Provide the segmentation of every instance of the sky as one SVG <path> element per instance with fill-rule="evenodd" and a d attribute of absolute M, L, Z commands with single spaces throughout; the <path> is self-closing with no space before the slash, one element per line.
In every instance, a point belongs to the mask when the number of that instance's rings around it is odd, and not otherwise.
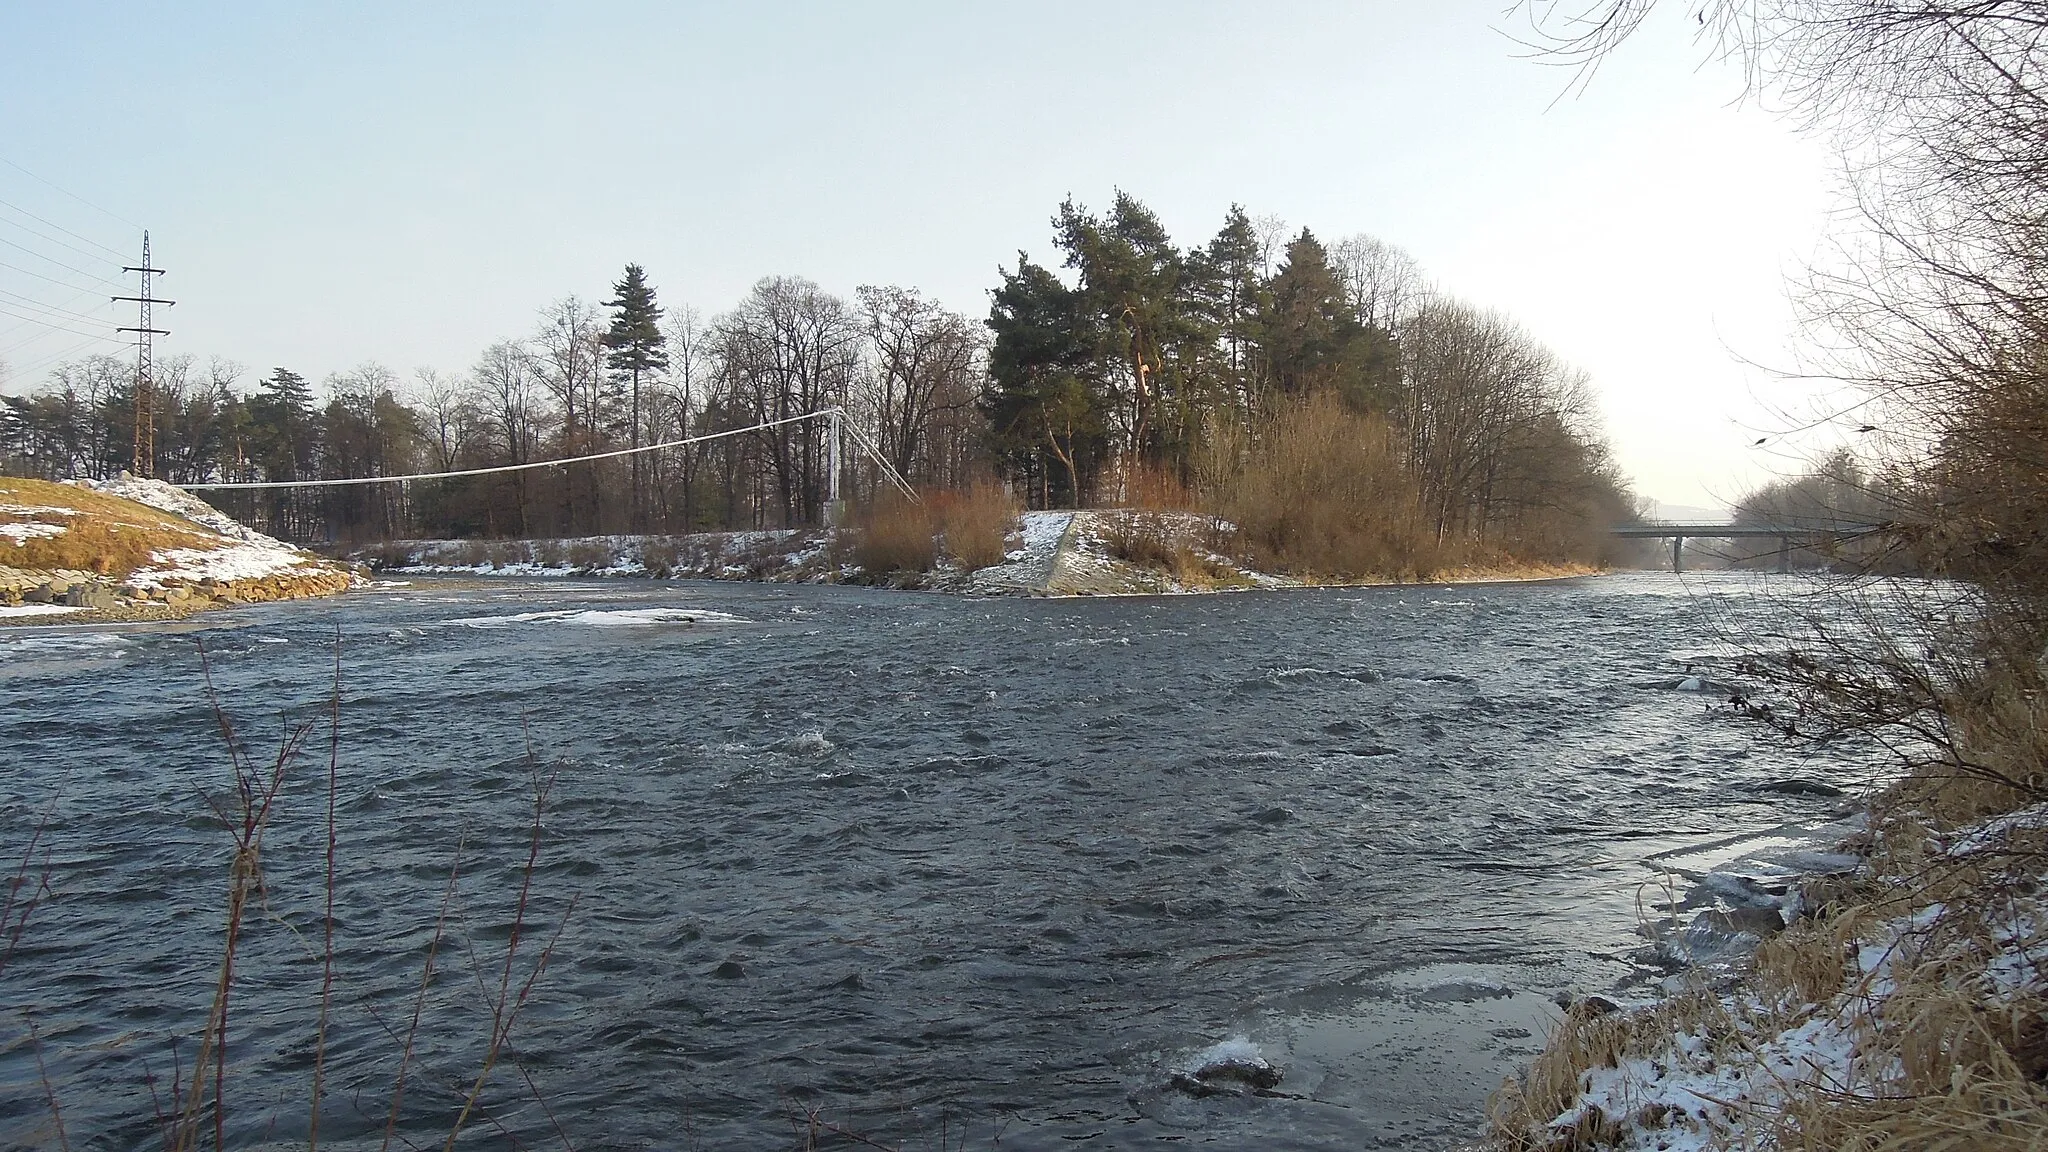
<path fill-rule="evenodd" d="M 45 4 L 0 0 L 0 390 L 27 392 L 64 358 L 127 351 L 109 329 L 135 319 L 105 296 L 129 293 L 145 226 L 167 298 L 157 354 L 228 358 L 246 367 L 245 384 L 281 365 L 317 380 L 364 363 L 463 372 L 490 342 L 529 334 L 546 304 L 570 294 L 601 301 L 627 261 L 644 264 L 663 304 L 717 315 L 764 275 L 803 275 L 842 295 L 865 283 L 911 285 L 974 317 L 1018 251 L 1052 262 L 1051 216 L 1064 198 L 1103 208 L 1120 187 L 1152 207 L 1183 247 L 1206 242 L 1234 202 L 1330 241 L 1365 232 L 1408 250 L 1440 289 L 1508 315 L 1593 378 L 1615 457 L 1640 494 L 1674 505 L 1721 507 L 1819 452 L 1814 433 L 1792 434 L 1811 397 L 1781 376 L 1801 350 L 1789 286 L 1822 249 L 1834 205 L 1830 151 L 1751 99 L 1734 67 L 1710 61 L 1675 3 L 1585 83 L 1518 44 L 1528 25 L 1500 0 L 1215 3 L 857 4 Z"/>

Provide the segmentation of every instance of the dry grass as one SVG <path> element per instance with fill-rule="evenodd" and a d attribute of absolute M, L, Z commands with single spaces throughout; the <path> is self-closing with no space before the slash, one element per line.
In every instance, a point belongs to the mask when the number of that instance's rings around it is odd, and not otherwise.
<path fill-rule="evenodd" d="M 927 497 L 931 518 L 946 555 L 969 572 L 1002 563 L 1007 553 L 1007 538 L 1015 525 L 1018 513 L 1016 502 L 1001 486 L 992 481 L 982 480 L 962 489 L 935 492 Z"/>
<path fill-rule="evenodd" d="M 937 531 L 931 506 L 913 502 L 893 492 L 883 492 L 865 509 L 859 520 L 853 554 L 854 562 L 873 576 L 886 577 L 895 574 L 918 574 L 932 571 L 938 560 Z"/>
<path fill-rule="evenodd" d="M 1203 503 L 1198 494 L 1185 483 L 1177 471 L 1140 459 L 1127 465 L 1124 477 L 1124 498 L 1121 505 L 1129 508 L 1152 511 L 1192 511 L 1200 509 Z"/>
<path fill-rule="evenodd" d="M 1998 986 L 1988 974 L 1995 957 L 2048 963 L 2048 892 L 2040 862 L 2048 857 L 2048 830 L 2020 825 L 1966 853 L 1953 850 L 1953 833 L 2039 801 L 2044 707 L 2038 695 L 2006 685 L 1971 690 L 1945 704 L 1960 737 L 1945 757 L 1914 770 L 1874 801 L 1867 867 L 1852 878 L 1816 882 L 1804 892 L 1808 917 L 1760 946 L 1751 974 L 1734 994 L 1698 988 L 1639 1011 L 1594 1018 L 1575 1010 L 1560 1024 L 1542 1055 L 1492 1100 L 1489 1142 L 1494 1148 L 1564 1152 L 1614 1146 L 1632 1131 L 1662 1127 L 1668 1115 L 1574 1116 L 1575 1124 L 1553 1124 L 1574 1107 L 1591 1071 L 1633 1060 L 1673 1063 L 1682 1033 L 1706 1038 L 1711 1058 L 1725 1066 L 1754 1065 L 1742 1098 L 1730 1101 L 1718 1147 L 1771 1147 L 1787 1152 L 2048 1149 L 2048 972 Z M 1815 1021 L 1850 1030 L 1861 1072 L 1848 1083 L 1759 1059 L 1777 1039 Z"/>
<path fill-rule="evenodd" d="M 154 552 L 177 548 L 207 549 L 227 543 L 219 534 L 176 515 L 80 487 L 19 478 L 0 478 L 0 505 L 37 510 L 17 513 L 0 506 L 0 523 L 40 523 L 65 527 L 63 534 L 27 539 L 18 545 L 0 539 L 0 563 L 17 568 L 91 571 L 117 580 L 148 563 Z"/>
<path fill-rule="evenodd" d="M 1096 513 L 1097 534 L 1106 552 L 1113 558 L 1147 570 L 1164 573 L 1183 588 L 1214 588 L 1246 585 L 1245 575 L 1214 557 L 1232 545 L 1228 534 L 1219 530 L 1213 521 L 1192 514 L 1141 510 L 1115 510 Z"/>
<path fill-rule="evenodd" d="M 1220 485 L 1215 501 L 1218 512 L 1238 526 L 1240 545 L 1252 567 L 1315 580 L 1426 579 L 1445 564 L 1433 537 L 1418 527 L 1418 497 L 1385 421 L 1353 413 L 1331 396 L 1315 396 L 1281 410 L 1261 428 L 1246 462 Z"/>

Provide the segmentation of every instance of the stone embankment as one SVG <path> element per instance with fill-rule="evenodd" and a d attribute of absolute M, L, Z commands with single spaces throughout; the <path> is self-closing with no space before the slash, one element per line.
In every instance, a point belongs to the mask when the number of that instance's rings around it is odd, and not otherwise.
<path fill-rule="evenodd" d="M 203 609 L 331 595 L 346 590 L 356 577 L 340 569 L 293 573 L 238 580 L 220 580 L 208 576 L 189 582 L 141 586 L 114 580 L 90 571 L 63 569 L 22 569 L 0 566 L 0 607 L 46 605 L 84 610 L 57 618 L 37 619 L 38 623 L 81 623 L 93 620 L 165 618 L 182 616 Z"/>

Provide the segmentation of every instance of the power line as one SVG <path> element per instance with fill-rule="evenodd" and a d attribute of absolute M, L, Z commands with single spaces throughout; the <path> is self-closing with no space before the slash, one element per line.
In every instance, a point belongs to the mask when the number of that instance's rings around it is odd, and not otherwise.
<path fill-rule="evenodd" d="M 94 326 L 101 326 L 106 322 L 103 318 L 77 313 L 73 313 L 61 306 L 55 311 L 68 317 L 74 316 Z M 8 355 L 41 339 L 39 335 L 29 337 L 0 350 L 0 355 Z M 25 321 L 11 326 L 4 330 L 0 330 L 0 336 L 10 336 L 32 323 Z M 88 291 L 67 299 L 63 304 L 68 305 L 87 296 L 97 296 L 101 293 Z M 27 301 L 33 306 L 41 307 L 28 298 L 9 293 L 0 292 L 0 295 L 13 296 L 17 299 Z M 107 336 L 111 340 L 115 337 Z"/>
<path fill-rule="evenodd" d="M 98 336 L 75 344 L 53 355 L 46 356 L 37 361 L 32 361 L 28 366 L 15 369 L 19 374 L 25 377 L 33 375 L 59 363 L 97 343 L 114 340 L 114 337 Z"/>
<path fill-rule="evenodd" d="M 0 261 L 0 268 L 6 268 L 16 272 L 83 293 L 97 291 L 99 289 L 83 288 L 74 283 L 64 281 L 15 265 Z M 118 285 L 116 281 L 102 280 L 102 283 Z"/>
<path fill-rule="evenodd" d="M 5 208 L 43 224 L 101 250 L 101 253 L 90 252 L 17 222 L 12 225 L 40 238 L 92 259 L 101 260 L 117 263 L 121 257 L 111 249 L 49 221 L 5 200 L 0 200 L 0 208 Z"/>
<path fill-rule="evenodd" d="M 55 259 L 17 242 L 0 237 L 0 243 L 19 250 L 55 266 L 114 286 L 119 286 L 117 281 L 105 278 L 96 273 L 88 271 Z"/>
<path fill-rule="evenodd" d="M 4 157 L 0 157 L 0 162 L 18 171 L 64 195 L 115 220 L 128 225 L 138 230 L 142 230 L 143 226 L 98 205 L 72 192 Z"/>
<path fill-rule="evenodd" d="M 345 486 L 395 483 L 496 474 L 615 458 L 710 441 L 809 420 L 836 417 L 842 409 L 832 408 L 764 422 L 756 425 L 642 446 L 580 456 L 517 464 L 419 474 L 291 481 L 195 483 L 178 485 L 189 490 L 239 490 Z"/>
<path fill-rule="evenodd" d="M 7 310 L 11 306 L 0 301 L 0 316 L 5 316 L 39 325 L 53 331 L 59 331 L 82 335 L 89 334 L 42 318 L 27 315 Z"/>
<path fill-rule="evenodd" d="M 104 318 L 90 315 L 72 310 L 66 305 L 87 294 L 82 293 L 66 301 L 64 305 L 49 305 L 30 297 L 0 289 L 0 297 L 8 298 L 0 303 L 9 303 L 11 307 L 24 308 L 53 315 L 59 315 L 96 324 L 101 323 Z"/>

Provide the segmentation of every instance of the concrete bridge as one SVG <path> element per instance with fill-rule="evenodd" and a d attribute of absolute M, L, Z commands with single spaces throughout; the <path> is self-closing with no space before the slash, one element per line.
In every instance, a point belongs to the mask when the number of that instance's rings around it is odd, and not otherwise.
<path fill-rule="evenodd" d="M 1672 543 L 1672 567 L 1674 572 L 1683 572 L 1683 547 L 1686 539 L 1726 539 L 1775 538 L 1779 544 L 1779 572 L 1789 571 L 1790 551 L 1794 542 L 1826 545 L 1888 530 L 1889 525 L 1854 522 L 1842 522 L 1824 525 L 1741 525 L 1730 522 L 1639 521 L 1618 525 L 1610 531 L 1614 537 L 1626 539 L 1670 539 Z"/>

